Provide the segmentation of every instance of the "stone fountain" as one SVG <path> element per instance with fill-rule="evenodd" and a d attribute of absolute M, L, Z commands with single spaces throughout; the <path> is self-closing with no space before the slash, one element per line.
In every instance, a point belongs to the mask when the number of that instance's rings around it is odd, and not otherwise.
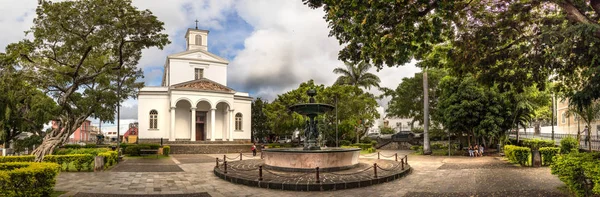
<path fill-rule="evenodd" d="M 305 142 L 303 148 L 280 148 L 263 150 L 263 156 L 266 168 L 275 169 L 285 171 L 311 171 L 318 167 L 324 171 L 332 171 L 348 169 L 355 167 L 358 163 L 358 159 L 360 152 L 360 148 L 321 148 L 316 141 L 319 135 L 317 127 L 318 121 L 314 119 L 319 115 L 325 113 L 334 109 L 334 106 L 328 104 L 316 103 L 314 98 L 316 91 L 312 89 L 306 92 L 310 96 L 309 103 L 303 103 L 290 106 L 289 109 L 299 114 L 307 116 L 310 119 L 306 122 L 305 135 Z"/>

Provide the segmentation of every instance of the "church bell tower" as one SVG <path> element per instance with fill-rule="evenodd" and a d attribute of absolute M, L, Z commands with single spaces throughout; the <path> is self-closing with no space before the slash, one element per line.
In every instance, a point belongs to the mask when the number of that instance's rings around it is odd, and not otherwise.
<path fill-rule="evenodd" d="M 196 27 L 195 29 L 189 28 L 186 33 L 185 37 L 187 42 L 186 46 L 186 50 L 192 50 L 199 49 L 208 50 L 208 35 L 209 31 L 207 30 L 202 30 L 197 28 L 197 19 L 196 21 Z"/>

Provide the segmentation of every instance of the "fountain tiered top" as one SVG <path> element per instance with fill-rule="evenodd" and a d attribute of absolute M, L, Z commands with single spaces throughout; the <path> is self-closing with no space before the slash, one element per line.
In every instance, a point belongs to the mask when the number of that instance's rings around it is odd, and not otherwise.
<path fill-rule="evenodd" d="M 315 96 L 317 92 L 313 89 L 307 90 L 307 95 L 310 96 L 309 103 L 303 103 L 290 106 L 289 109 L 290 110 L 300 114 L 305 115 L 309 117 L 309 121 L 306 122 L 305 134 L 305 138 L 306 142 L 304 145 L 304 150 L 320 150 L 320 148 L 316 142 L 317 137 L 318 139 L 319 133 L 317 127 L 318 122 L 314 120 L 316 116 L 325 113 L 334 109 L 334 106 L 327 104 L 319 103 L 315 103 L 314 95 Z"/>

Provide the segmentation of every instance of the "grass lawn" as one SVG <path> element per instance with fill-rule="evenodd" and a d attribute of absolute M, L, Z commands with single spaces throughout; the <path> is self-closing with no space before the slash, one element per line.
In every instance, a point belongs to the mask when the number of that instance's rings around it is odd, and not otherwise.
<path fill-rule="evenodd" d="M 49 196 L 52 197 L 57 197 L 68 192 L 64 191 L 55 191 Z"/>

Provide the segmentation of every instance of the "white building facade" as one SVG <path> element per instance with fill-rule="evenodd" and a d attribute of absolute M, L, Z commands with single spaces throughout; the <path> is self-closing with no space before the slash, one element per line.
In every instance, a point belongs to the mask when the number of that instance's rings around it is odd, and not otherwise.
<path fill-rule="evenodd" d="M 227 69 L 229 62 L 223 58 L 208 52 L 208 30 L 188 29 L 185 37 L 187 45 L 186 51 L 168 56 L 165 63 L 162 85 L 157 87 L 145 87 L 140 90 L 138 96 L 138 109 L 139 137 L 141 141 L 147 140 L 166 139 L 170 141 L 220 141 L 251 140 L 251 98 L 248 93 L 238 92 L 227 86 Z"/>

